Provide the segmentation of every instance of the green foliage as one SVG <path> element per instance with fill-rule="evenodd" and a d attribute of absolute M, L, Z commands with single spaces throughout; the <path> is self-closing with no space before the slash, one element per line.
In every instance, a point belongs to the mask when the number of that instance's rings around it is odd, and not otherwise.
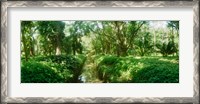
<path fill-rule="evenodd" d="M 22 45 L 21 43 L 22 47 L 22 51 L 23 50 L 21 54 L 26 57 L 24 58 L 27 60 L 28 60 L 30 56 L 36 55 L 34 53 L 34 45 L 36 42 L 33 36 L 34 32 L 36 31 L 35 22 L 29 21 L 22 21 L 21 24 L 21 37 L 22 41 L 21 39 Z"/>
<path fill-rule="evenodd" d="M 61 53 L 61 48 L 62 50 L 61 46 L 63 42 L 62 40 L 65 36 L 64 32 L 63 32 L 65 27 L 65 23 L 64 23 L 61 21 L 37 21 L 38 26 L 37 27 L 41 37 L 40 44 L 42 47 L 42 48 L 45 52 L 45 54 L 51 55 L 52 51 L 51 47 L 52 48 L 56 51 L 53 52 L 57 55 L 60 55 Z"/>
<path fill-rule="evenodd" d="M 103 60 L 102 60 L 100 64 L 104 64 L 109 65 L 115 64 L 118 60 L 118 57 L 114 56 L 105 56 Z"/>
<path fill-rule="evenodd" d="M 84 63 L 86 60 L 86 58 L 84 54 L 80 54 L 76 56 L 76 58 L 79 62 L 80 64 L 84 64 Z"/>
<path fill-rule="evenodd" d="M 179 34 L 179 21 L 167 21 L 163 22 L 155 21 L 21 21 L 21 46 L 22 76 L 22 82 L 33 83 L 61 83 L 68 82 L 73 83 L 78 82 L 78 77 L 81 75 L 91 78 L 95 77 L 95 82 L 127 83 L 132 82 L 137 83 L 163 83 L 178 82 L 178 61 L 177 61 L 179 50 L 178 51 L 179 44 L 178 36 Z M 83 70 L 88 72 L 84 74 Z M 175 55 L 176 53 L 176 57 L 170 57 Z M 159 57 L 162 55 L 167 57 Z"/>
<path fill-rule="evenodd" d="M 62 39 L 63 43 L 62 44 L 62 48 L 66 54 L 71 54 L 72 52 L 72 36 L 67 36 L 69 37 L 66 37 Z"/>
<path fill-rule="evenodd" d="M 114 67 L 115 64 L 119 61 L 118 57 L 114 56 L 105 56 L 101 62 L 99 64 L 97 68 L 98 72 L 98 74 L 99 78 L 105 82 L 116 82 L 116 80 L 115 80 L 119 75 L 119 70 Z"/>
<path fill-rule="evenodd" d="M 174 29 L 179 30 L 179 21 L 168 21 L 168 22 L 167 26 L 169 27 L 176 28 Z"/>
<path fill-rule="evenodd" d="M 174 53 L 178 53 L 178 40 L 179 21 L 166 21 L 166 26 L 168 27 L 162 28 L 158 28 L 152 29 L 150 25 L 151 21 L 67 21 L 70 23 L 66 23 L 62 21 L 21 21 L 22 31 L 22 55 L 24 55 L 27 61 L 30 56 L 34 56 L 35 54 L 44 55 L 60 55 L 61 53 L 70 54 L 74 55 L 83 53 L 84 49 L 88 48 L 83 45 L 83 37 L 87 36 L 91 38 L 92 49 L 94 49 L 96 54 L 110 54 L 119 56 L 134 55 L 138 55 L 142 56 L 155 54 L 159 52 L 160 53 L 167 56 L 169 54 Z M 164 40 L 170 40 L 170 42 L 166 43 L 161 42 Z M 37 36 L 33 36 L 33 34 L 37 34 Z"/>
<path fill-rule="evenodd" d="M 156 44 L 156 46 L 159 50 L 160 53 L 164 56 L 168 56 L 169 55 L 177 52 L 177 49 L 174 42 L 172 41 L 168 41 L 170 42 L 164 42 L 161 44 Z"/>
<path fill-rule="evenodd" d="M 76 55 L 76 53 L 82 54 L 83 48 L 81 41 L 82 41 L 81 38 L 82 37 L 85 35 L 85 36 L 89 34 L 90 32 L 90 27 L 88 23 L 89 22 L 79 21 L 74 21 L 76 22 L 72 23 L 72 27 L 69 28 L 70 35 L 72 39 L 71 44 L 72 44 L 71 46 L 73 51 L 73 55 Z"/>
<path fill-rule="evenodd" d="M 155 65 L 151 65 L 143 68 L 138 71 L 133 78 L 133 82 L 136 83 L 178 83 L 179 81 L 179 72 L 178 65 L 168 64 L 153 64 Z"/>
<path fill-rule="evenodd" d="M 175 83 L 179 82 L 179 75 L 178 62 L 176 58 L 177 57 L 169 57 L 165 58 L 159 57 L 142 57 L 144 58 L 138 57 L 120 57 L 122 58 L 110 56 L 107 56 L 103 58 L 103 59 L 98 65 L 98 72 L 99 78 L 105 82 L 116 83 L 131 83 L 129 82 L 138 83 Z"/>
<path fill-rule="evenodd" d="M 28 62 L 24 62 L 21 67 L 21 82 L 24 83 L 55 83 L 68 82 L 66 81 L 70 80 L 70 75 L 71 73 L 69 72 L 59 73 L 59 70 L 55 70 L 55 69 L 51 67 L 53 66 L 48 66 L 48 65 L 32 61 Z"/>
<path fill-rule="evenodd" d="M 146 33 L 142 33 L 139 37 L 140 38 L 137 38 L 135 43 L 136 43 L 137 46 L 135 47 L 137 47 L 136 50 L 139 54 L 141 56 L 147 55 L 151 53 L 153 48 L 152 39 L 151 41 L 152 38 L 149 32 L 144 32 Z"/>
<path fill-rule="evenodd" d="M 45 56 L 36 57 L 29 60 L 31 61 L 25 62 L 27 61 L 22 61 L 21 72 L 22 73 L 21 76 L 22 76 L 21 81 L 23 83 L 64 83 L 68 82 L 72 83 L 77 82 L 78 78 L 78 77 L 80 74 L 81 73 L 83 64 L 84 64 L 85 58 L 84 56 L 80 55 L 76 57 L 72 56 L 68 56 L 60 55 L 56 56 L 52 55 L 53 56 L 49 56 L 43 57 Z M 37 77 L 34 77 L 35 76 Z"/>
<path fill-rule="evenodd" d="M 157 40 L 160 42 L 156 43 L 156 46 L 159 51 L 157 52 L 159 52 L 164 56 L 168 56 L 168 55 L 176 53 L 177 56 L 178 54 L 178 36 L 179 32 L 178 34 L 179 26 L 179 21 L 168 21 L 167 28 L 168 26 L 169 32 L 165 35 L 164 35 L 161 37 L 159 37 L 163 40 Z M 174 30 L 175 28 L 176 32 Z"/>

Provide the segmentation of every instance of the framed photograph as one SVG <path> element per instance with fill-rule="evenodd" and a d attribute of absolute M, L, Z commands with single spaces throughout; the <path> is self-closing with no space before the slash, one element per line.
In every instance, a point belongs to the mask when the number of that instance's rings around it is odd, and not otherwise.
<path fill-rule="evenodd" d="M 2 1 L 1 4 L 1 88 L 1 102 L 4 103 L 199 103 L 199 8 L 199 1 Z"/>

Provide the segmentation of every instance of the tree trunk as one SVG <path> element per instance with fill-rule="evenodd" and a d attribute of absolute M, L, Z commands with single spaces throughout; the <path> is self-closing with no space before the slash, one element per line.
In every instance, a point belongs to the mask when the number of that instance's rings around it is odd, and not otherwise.
<path fill-rule="evenodd" d="M 28 61 L 28 55 L 26 43 L 26 39 L 23 33 L 22 36 L 22 41 L 24 48 L 23 47 L 25 55 L 25 60 Z"/>
<path fill-rule="evenodd" d="M 127 46 L 121 46 L 121 56 L 127 56 L 127 52 L 128 48 L 125 47 Z"/>
<path fill-rule="evenodd" d="M 61 52 L 60 47 L 57 46 L 56 49 L 56 55 L 61 55 Z"/>
<path fill-rule="evenodd" d="M 58 34 L 57 37 L 56 42 L 57 40 L 56 49 L 56 55 L 61 55 L 61 47 L 60 49 L 61 45 L 61 42 L 60 44 L 61 39 L 60 38 L 60 34 Z"/>
<path fill-rule="evenodd" d="M 31 44 L 30 45 L 30 55 L 32 56 L 36 55 L 34 53 L 34 44 L 33 41 L 34 41 L 33 37 L 31 41 L 30 39 Z"/>

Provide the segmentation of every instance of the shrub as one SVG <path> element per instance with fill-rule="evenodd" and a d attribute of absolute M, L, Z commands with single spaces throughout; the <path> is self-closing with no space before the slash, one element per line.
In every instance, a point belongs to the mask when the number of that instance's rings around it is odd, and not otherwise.
<path fill-rule="evenodd" d="M 98 65 L 97 69 L 98 71 L 99 79 L 102 80 L 104 81 L 102 82 L 121 83 L 131 83 L 129 82 L 138 83 L 175 83 L 179 82 L 179 68 L 178 61 L 173 57 L 164 57 L 166 58 L 160 57 L 143 57 L 139 58 L 131 57 L 119 57 L 109 56 L 105 56 Z"/>
<path fill-rule="evenodd" d="M 103 82 L 117 82 L 117 78 L 119 77 L 119 71 L 120 71 L 118 67 L 115 67 L 115 66 L 118 62 L 120 59 L 118 57 L 114 56 L 105 56 L 101 62 L 99 63 L 97 68 L 98 72 L 99 79 L 103 80 Z"/>
<path fill-rule="evenodd" d="M 80 62 L 78 63 L 84 64 L 84 63 L 86 60 L 86 56 L 82 54 L 78 54 L 80 55 L 77 55 L 76 59 Z"/>
<path fill-rule="evenodd" d="M 55 55 L 57 56 L 52 55 L 52 56 L 43 56 L 33 58 L 27 62 L 23 60 L 22 61 L 21 71 L 22 83 L 58 83 L 63 82 L 61 83 L 68 82 L 73 83 L 78 81 L 78 77 L 81 73 L 84 62 L 85 61 L 85 57 L 80 55 L 78 56 L 74 56 L 70 55 L 66 56 L 62 55 Z"/>
<path fill-rule="evenodd" d="M 144 68 L 139 70 L 135 75 L 133 78 L 133 82 L 136 83 L 178 83 L 179 81 L 179 74 L 178 65 L 168 64 L 169 65 L 165 64 L 159 64 L 161 65 L 157 64 L 153 64 L 155 65 L 152 65 L 145 67 Z"/>
<path fill-rule="evenodd" d="M 60 72 L 48 66 L 37 62 L 31 61 L 30 62 L 26 62 L 22 64 L 21 69 L 21 82 L 24 83 L 58 83 L 65 82 L 70 79 L 70 73 L 65 73 L 65 75 L 68 74 L 68 77 L 66 78 L 63 77 L 62 73 L 58 73 Z"/>
<path fill-rule="evenodd" d="M 85 63 L 81 63 L 83 62 L 79 59 L 72 56 L 66 56 L 66 60 L 65 58 L 66 62 L 65 64 L 68 70 L 69 68 L 70 72 L 71 70 L 73 74 L 73 82 L 77 82 L 78 80 L 78 76 L 81 74 L 83 65 Z"/>
<path fill-rule="evenodd" d="M 105 56 L 103 60 L 102 60 L 100 64 L 112 65 L 116 63 L 118 61 L 118 57 L 114 56 Z"/>

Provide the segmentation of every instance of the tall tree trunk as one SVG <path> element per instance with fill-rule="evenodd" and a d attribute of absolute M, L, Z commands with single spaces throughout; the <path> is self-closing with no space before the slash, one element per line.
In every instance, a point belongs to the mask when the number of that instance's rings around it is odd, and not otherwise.
<path fill-rule="evenodd" d="M 30 39 L 31 44 L 30 42 L 30 55 L 33 56 L 35 55 L 34 50 L 34 40 L 33 36 L 31 41 Z"/>
<path fill-rule="evenodd" d="M 126 45 L 122 44 L 120 47 L 121 51 L 121 56 L 126 56 L 127 55 L 127 51 L 128 49 Z"/>
<path fill-rule="evenodd" d="M 61 47 L 60 49 L 61 45 L 61 42 L 60 44 L 61 39 L 60 38 L 60 34 L 58 34 L 57 37 L 56 42 L 57 40 L 56 51 L 56 55 L 61 55 Z"/>
<path fill-rule="evenodd" d="M 60 55 L 61 53 L 60 47 L 57 46 L 56 49 L 56 55 Z"/>
<path fill-rule="evenodd" d="M 26 39 L 23 33 L 22 35 L 22 42 L 24 47 L 23 47 L 25 55 L 25 60 L 28 61 L 28 55 L 26 43 Z"/>

